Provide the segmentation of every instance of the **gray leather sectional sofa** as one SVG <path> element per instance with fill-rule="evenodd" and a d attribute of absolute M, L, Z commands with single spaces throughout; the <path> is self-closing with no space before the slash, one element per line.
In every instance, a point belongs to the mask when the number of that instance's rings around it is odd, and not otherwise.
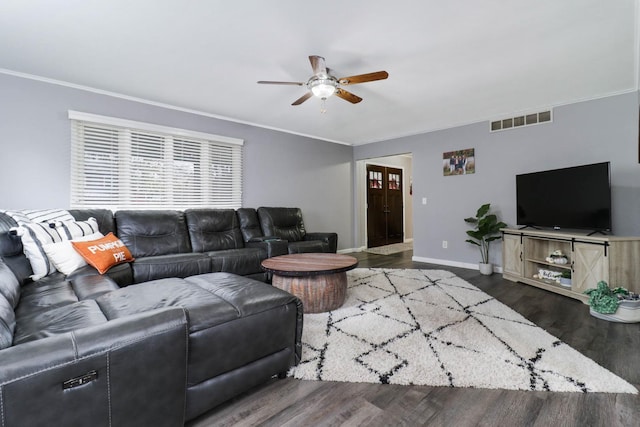
<path fill-rule="evenodd" d="M 137 426 L 178 426 L 276 375 L 282 375 L 301 358 L 302 304 L 297 298 L 264 282 L 266 278 L 259 265 L 264 258 L 290 252 L 290 242 L 263 232 L 258 212 L 252 209 L 234 210 L 201 209 L 182 211 L 134 211 L 74 210 L 69 212 L 78 220 L 95 217 L 103 234 L 114 232 L 129 248 L 136 261 L 112 267 L 104 276 L 88 265 L 66 276 L 59 272 L 31 282 L 31 271 L 18 236 L 8 230 L 17 224 L 9 217 L 0 213 L 0 426 L 46 425 Z M 336 251 L 336 233 L 307 234 L 302 224 L 302 236 L 313 236 L 313 250 Z M 290 217 L 289 208 L 273 208 L 285 217 Z"/>

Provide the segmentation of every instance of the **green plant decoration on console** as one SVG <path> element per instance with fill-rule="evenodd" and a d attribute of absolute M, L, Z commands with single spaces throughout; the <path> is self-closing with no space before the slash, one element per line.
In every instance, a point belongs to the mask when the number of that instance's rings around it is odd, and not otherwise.
<path fill-rule="evenodd" d="M 589 295 L 588 303 L 594 311 L 603 314 L 612 314 L 617 311 L 620 299 L 617 295 L 626 295 L 630 293 L 624 288 L 618 287 L 611 289 L 605 281 L 599 281 L 596 289 L 589 289 L 585 291 L 585 294 Z"/>
<path fill-rule="evenodd" d="M 508 226 L 503 222 L 499 222 L 495 214 L 489 214 L 490 204 L 484 204 L 478 209 L 475 217 L 464 218 L 465 222 L 475 225 L 475 229 L 466 231 L 467 235 L 472 238 L 465 241 L 478 246 L 481 254 L 482 263 L 489 263 L 489 248 L 490 242 L 501 238 L 500 229 Z"/>

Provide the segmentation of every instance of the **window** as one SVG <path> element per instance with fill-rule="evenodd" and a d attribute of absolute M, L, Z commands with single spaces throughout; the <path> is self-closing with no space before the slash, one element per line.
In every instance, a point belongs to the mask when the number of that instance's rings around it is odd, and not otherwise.
<path fill-rule="evenodd" d="M 240 208 L 242 200 L 242 140 L 161 126 L 69 111 L 72 130 L 71 147 L 71 208 L 140 209 L 180 209 L 204 207 L 221 208 Z"/>
<path fill-rule="evenodd" d="M 378 189 L 382 189 L 383 185 L 382 184 L 382 172 L 376 171 L 369 171 L 369 188 Z"/>
<path fill-rule="evenodd" d="M 388 176 L 388 184 L 389 190 L 399 190 L 400 188 L 400 175 L 395 173 L 389 173 Z"/>

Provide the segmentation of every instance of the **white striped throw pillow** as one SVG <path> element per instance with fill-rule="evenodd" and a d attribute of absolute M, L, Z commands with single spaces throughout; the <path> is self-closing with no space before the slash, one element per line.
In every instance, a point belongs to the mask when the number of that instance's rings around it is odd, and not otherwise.
<path fill-rule="evenodd" d="M 21 236 L 23 247 L 23 251 L 30 262 L 33 271 L 32 280 L 37 280 L 57 271 L 54 265 L 48 258 L 43 246 L 47 244 L 51 244 L 69 240 L 92 234 L 99 231 L 97 222 L 94 218 L 90 218 L 86 221 L 64 221 L 56 223 L 25 223 L 15 231 Z"/>

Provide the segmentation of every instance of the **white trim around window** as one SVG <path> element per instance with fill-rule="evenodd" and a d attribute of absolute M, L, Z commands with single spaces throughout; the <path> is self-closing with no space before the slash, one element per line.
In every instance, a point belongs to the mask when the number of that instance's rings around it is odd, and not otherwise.
<path fill-rule="evenodd" d="M 238 208 L 242 206 L 242 174 L 243 140 L 205 133 L 140 122 L 73 111 L 69 111 L 72 132 L 71 145 L 71 208 L 143 209 Z"/>
<path fill-rule="evenodd" d="M 156 132 L 200 139 L 216 141 L 229 144 L 243 145 L 244 140 L 235 138 L 172 127 L 118 118 L 99 115 L 69 110 L 68 113 L 69 120 L 76 120 L 125 128 L 130 128 L 152 132 Z"/>

